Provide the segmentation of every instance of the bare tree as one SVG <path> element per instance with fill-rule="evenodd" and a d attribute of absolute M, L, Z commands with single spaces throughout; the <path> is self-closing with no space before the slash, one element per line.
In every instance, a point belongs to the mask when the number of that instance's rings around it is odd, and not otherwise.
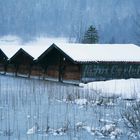
<path fill-rule="evenodd" d="M 135 103 L 134 103 L 130 106 L 126 108 L 122 114 L 122 117 L 124 121 L 125 125 L 130 131 L 130 136 L 133 135 L 134 135 L 139 138 L 140 138 L 140 101 Z"/>
<path fill-rule="evenodd" d="M 76 24 L 71 26 L 71 31 L 69 39 L 69 42 L 81 43 L 83 39 L 83 34 L 84 36 L 86 24 L 81 20 L 81 22 L 79 22 Z"/>

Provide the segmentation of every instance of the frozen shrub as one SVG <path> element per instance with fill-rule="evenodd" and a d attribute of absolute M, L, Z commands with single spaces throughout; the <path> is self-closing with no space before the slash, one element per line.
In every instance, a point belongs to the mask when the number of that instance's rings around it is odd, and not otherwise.
<path fill-rule="evenodd" d="M 133 136 L 131 135 L 135 136 L 134 135 L 139 138 L 140 138 L 140 101 L 135 103 L 134 103 L 125 109 L 122 114 L 122 117 L 126 126 L 130 131 L 131 132 L 130 135 Z"/>
<path fill-rule="evenodd" d="M 69 94 L 68 93 L 66 100 L 66 101 L 71 102 L 75 99 L 74 98 L 73 95 Z"/>
<path fill-rule="evenodd" d="M 100 97 L 96 100 L 96 104 L 100 106 L 102 105 L 109 106 L 113 106 L 115 101 L 115 98 L 111 97 Z"/>

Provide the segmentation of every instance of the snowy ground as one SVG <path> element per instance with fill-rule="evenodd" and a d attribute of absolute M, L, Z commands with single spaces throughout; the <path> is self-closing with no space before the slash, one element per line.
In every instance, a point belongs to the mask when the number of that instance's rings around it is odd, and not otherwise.
<path fill-rule="evenodd" d="M 97 91 L 98 92 L 102 93 L 103 96 L 116 96 L 120 97 L 124 99 L 136 99 L 140 98 L 140 79 L 120 79 L 122 80 L 118 79 L 120 80 L 114 80 L 104 81 L 94 82 L 84 85 L 85 84 L 81 84 L 79 85 L 86 87 L 84 88 L 89 88 Z"/>
<path fill-rule="evenodd" d="M 9 77 L 11 76 L 4 76 L 0 75 L 0 140 L 65 140 L 82 140 L 89 139 L 87 140 L 100 139 L 116 139 L 127 140 L 129 132 L 124 125 L 123 120 L 121 116 L 122 111 L 133 102 L 136 100 L 124 100 L 117 92 L 117 96 L 111 96 L 107 97 L 102 95 L 108 91 L 104 89 L 110 82 L 113 86 L 113 81 L 91 83 L 82 87 L 75 86 L 53 82 L 32 79 Z M 137 84 L 138 86 L 139 80 L 131 79 L 123 83 L 135 82 L 136 82 L 135 88 Z M 115 82 L 116 88 L 115 92 L 119 86 L 117 82 Z M 129 91 L 129 84 L 125 90 Z M 104 84 L 104 86 L 101 85 Z"/>

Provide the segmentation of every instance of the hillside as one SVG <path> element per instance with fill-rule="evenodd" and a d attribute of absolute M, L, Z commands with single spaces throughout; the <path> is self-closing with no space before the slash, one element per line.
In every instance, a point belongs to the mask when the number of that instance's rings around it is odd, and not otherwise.
<path fill-rule="evenodd" d="M 139 4 L 139 0 L 108 0 L 104 1 L 96 0 L 85 0 L 81 2 L 80 0 L 74 1 L 76 0 L 39 0 L 41 1 L 35 0 L 26 0 L 22 1 L 16 0 L 5 0 L 0 2 L 0 36 L 7 35 L 17 35 L 21 37 L 25 40 L 29 40 L 34 37 L 43 36 L 68 37 L 68 38 L 72 37 L 76 37 L 79 32 L 83 33 L 88 26 L 92 24 L 96 27 L 99 33 L 100 39 L 100 43 L 136 43 L 138 39 L 136 35 L 137 27 L 136 22 L 138 16 L 140 3 Z"/>

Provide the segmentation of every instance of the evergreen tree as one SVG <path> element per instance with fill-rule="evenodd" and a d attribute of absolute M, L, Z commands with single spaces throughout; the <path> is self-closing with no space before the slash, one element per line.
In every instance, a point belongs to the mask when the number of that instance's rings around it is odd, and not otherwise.
<path fill-rule="evenodd" d="M 87 44 L 85 43 L 90 44 L 94 44 L 98 43 L 98 39 L 99 39 L 97 30 L 96 29 L 96 28 L 91 25 L 85 33 L 84 38 L 83 37 L 82 43 L 83 43 Z"/>

